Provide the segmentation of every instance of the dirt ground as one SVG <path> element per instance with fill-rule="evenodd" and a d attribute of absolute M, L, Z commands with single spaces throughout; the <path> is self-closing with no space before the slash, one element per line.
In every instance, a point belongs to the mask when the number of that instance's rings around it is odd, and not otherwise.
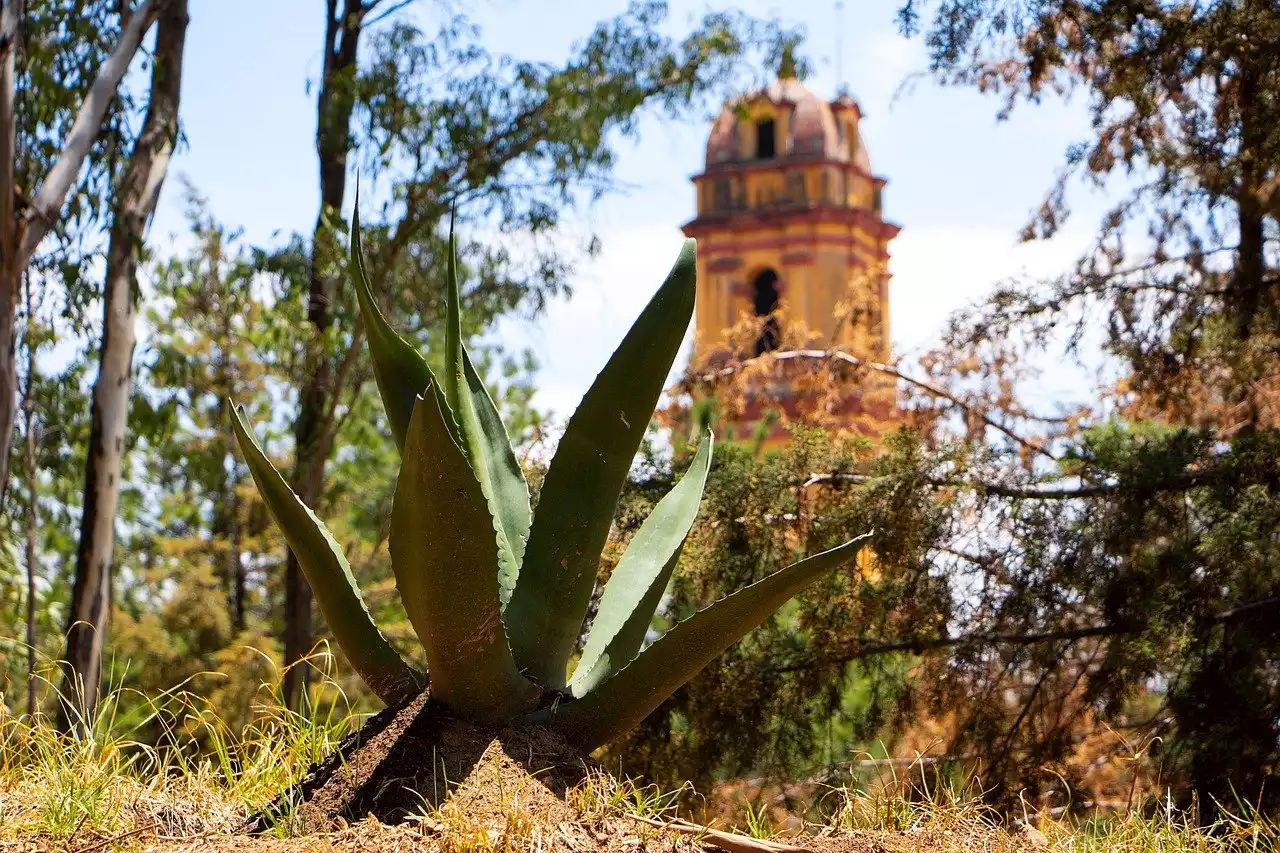
<path fill-rule="evenodd" d="M 0 853 L 111 853 L 129 851 L 164 853 L 347 853 L 418 851 L 449 853 L 532 851 L 539 853 L 683 853 L 719 849 L 735 853 L 908 853 L 964 851 L 1045 851 L 1045 840 L 972 825 L 910 833 L 825 831 L 801 837 L 762 841 L 672 821 L 661 814 L 633 815 L 622 786 L 552 733 L 535 729 L 484 729 L 450 718 L 422 698 L 380 713 L 302 780 L 255 816 L 201 802 L 200 790 L 169 798 L 121 797 L 130 806 L 115 825 L 127 828 L 106 836 L 79 829 L 68 838 L 14 837 L 3 832 L 6 815 L 17 827 L 22 810 L 36 805 L 0 791 Z"/>
<path fill-rule="evenodd" d="M 734 848 L 706 842 L 623 818 L 591 824 L 571 823 L 534 827 L 509 836 L 497 827 L 462 835 L 426 826 L 388 826 L 371 819 L 335 831 L 288 839 L 238 835 L 208 835 L 186 838 L 166 837 L 145 826 L 131 836 L 52 843 L 35 840 L 0 842 L 1 853 L 96 853 L 101 850 L 134 853 L 375 853 L 462 853 L 466 851 L 565 851 L 569 853 L 635 853 L 640 850 L 667 853 L 724 850 L 735 853 Z M 800 849 L 820 853 L 1041 853 L 1048 847 L 1031 839 L 995 832 L 979 834 L 927 831 L 915 833 L 859 832 L 779 839 L 772 845 L 760 845 L 759 851 Z"/>

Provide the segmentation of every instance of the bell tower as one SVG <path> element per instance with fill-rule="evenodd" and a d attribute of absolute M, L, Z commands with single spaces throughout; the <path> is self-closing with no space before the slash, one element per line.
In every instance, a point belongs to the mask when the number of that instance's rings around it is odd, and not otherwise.
<path fill-rule="evenodd" d="M 684 233 L 699 240 L 695 361 L 705 364 L 762 355 L 783 345 L 842 351 L 859 358 L 883 362 L 889 358 L 889 244 L 900 229 L 881 217 L 885 179 L 874 175 L 859 129 L 862 114 L 856 102 L 845 92 L 829 103 L 809 90 L 796 77 L 785 74 L 774 84 L 727 106 L 714 123 L 707 145 L 705 170 L 692 179 L 696 189 L 696 216 L 683 227 Z M 847 388 L 842 405 L 860 432 L 868 432 L 866 421 L 891 419 L 892 411 L 871 412 L 865 395 Z M 745 325 L 753 329 L 749 340 L 734 340 L 733 331 Z M 777 374 L 769 382 L 786 385 L 787 377 Z M 762 413 L 738 418 L 750 422 Z"/>

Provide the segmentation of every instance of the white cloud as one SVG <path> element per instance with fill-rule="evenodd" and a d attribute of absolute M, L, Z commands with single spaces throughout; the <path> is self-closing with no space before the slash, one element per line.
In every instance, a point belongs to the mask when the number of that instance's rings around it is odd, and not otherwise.
<path fill-rule="evenodd" d="M 891 334 L 897 351 L 908 352 L 930 344 L 942 329 L 949 314 L 986 297 L 1000 281 L 1019 276 L 1046 277 L 1065 272 L 1088 246 L 1089 232 L 1082 229 L 1066 229 L 1051 240 L 1017 244 L 1014 234 L 997 227 L 907 227 L 891 245 Z"/>

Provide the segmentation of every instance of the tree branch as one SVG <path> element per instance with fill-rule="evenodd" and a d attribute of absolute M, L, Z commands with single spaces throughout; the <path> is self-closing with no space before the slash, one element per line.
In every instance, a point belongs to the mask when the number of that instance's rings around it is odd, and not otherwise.
<path fill-rule="evenodd" d="M 386 19 L 410 5 L 414 0 L 398 0 L 382 10 L 377 14 L 366 18 L 363 23 L 366 28 L 371 27 Z M 384 0 L 373 0 L 363 4 L 362 14 L 370 15 Z"/>
<path fill-rule="evenodd" d="M 336 413 L 341 400 L 346 382 L 359 358 L 363 341 L 363 319 L 357 318 L 351 341 L 344 353 L 333 380 L 329 402 L 319 433 L 322 446 L 331 446 L 346 418 L 338 419 Z M 363 383 L 356 383 L 357 391 Z"/>
<path fill-rule="evenodd" d="M 52 226 L 99 132 L 110 103 L 114 98 L 147 30 L 152 26 L 167 0 L 146 0 L 129 18 L 122 31 L 116 48 L 101 67 L 66 139 L 61 155 L 46 177 L 26 213 L 27 228 L 17 255 L 18 267 L 25 267 Z"/>
<path fill-rule="evenodd" d="M 893 377 L 949 402 L 969 415 L 978 417 L 985 424 L 1001 433 L 1028 450 L 1056 462 L 1058 458 L 1046 447 L 1021 435 L 989 416 L 986 412 L 946 390 L 925 380 L 905 374 L 892 365 L 864 359 L 839 350 L 789 350 L 771 352 L 702 374 L 698 379 L 709 383 L 718 378 L 732 375 L 742 370 L 745 364 L 767 358 L 777 361 L 811 360 L 820 361 L 835 360 Z"/>
<path fill-rule="evenodd" d="M 1114 483 L 1066 488 L 1044 488 L 1011 486 L 998 483 L 940 478 L 929 478 L 924 481 L 929 487 L 966 489 L 998 497 L 1033 500 L 1071 500 L 1113 496 L 1120 493 L 1150 494 L 1167 491 L 1183 491 L 1214 483 L 1221 474 L 1216 471 L 1191 472 L 1161 482 L 1142 484 Z M 865 485 L 879 478 L 866 475 L 842 472 L 812 474 L 806 479 L 795 484 L 803 488 L 819 485 L 849 484 L 854 485 Z"/>
<path fill-rule="evenodd" d="M 992 645 L 1029 645 L 1045 642 L 1116 636 L 1136 633 L 1142 626 L 1131 624 L 1104 624 L 1026 633 L 975 632 L 932 638 L 923 638 L 890 642 L 884 642 L 872 638 L 856 640 L 837 656 L 816 660 L 812 659 L 779 667 L 776 671 L 782 673 L 804 670 L 816 663 L 845 663 L 877 655 L 898 652 L 922 653 L 969 643 Z M 1206 621 L 1210 624 L 1223 624 L 1236 621 L 1264 610 L 1280 607 L 1280 596 L 1273 596 L 1212 614 Z"/>

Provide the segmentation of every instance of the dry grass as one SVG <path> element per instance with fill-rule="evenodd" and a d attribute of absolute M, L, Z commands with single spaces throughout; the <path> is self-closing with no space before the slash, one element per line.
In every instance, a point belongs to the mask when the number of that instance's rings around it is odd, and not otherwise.
<path fill-rule="evenodd" d="M 137 705 L 140 697 L 111 694 L 77 737 L 58 733 L 44 720 L 0 716 L 0 853 L 125 851 L 279 853 L 298 851 L 438 850 L 447 853 L 498 853 L 521 850 L 591 853 L 595 851 L 698 850 L 713 838 L 661 829 L 676 818 L 679 795 L 594 773 L 568 794 L 564 812 L 552 819 L 513 796 L 492 814 L 479 814 L 452 801 L 417 814 L 404 826 L 390 827 L 366 820 L 330 833 L 298 837 L 287 812 L 266 838 L 235 835 L 249 813 L 271 801 L 360 721 L 348 713 L 340 695 L 303 715 L 282 710 L 268 689 L 253 721 L 242 731 L 232 732 L 205 699 L 178 690 L 142 703 L 146 712 L 125 723 L 118 713 L 123 704 Z M 747 837 L 831 853 L 916 853 L 920 851 L 1033 851 L 1037 853 L 1228 853 L 1276 850 L 1280 834 L 1275 824 L 1243 808 L 1206 830 L 1171 807 L 1078 823 L 1029 814 L 1011 823 L 982 804 L 979 797 L 940 786 L 926 792 L 883 785 L 872 792 L 830 789 L 821 805 L 831 817 L 822 826 L 806 825 L 802 836 L 784 832 L 764 809 L 751 808 L 730 829 Z"/>
<path fill-rule="evenodd" d="M 1043 853 L 1239 853 L 1276 850 L 1280 841 L 1280 826 L 1243 803 L 1234 812 L 1224 808 L 1223 815 L 1213 826 L 1201 827 L 1191 814 L 1174 808 L 1171 803 L 1080 820 L 1027 811 L 1012 819 L 987 805 L 976 782 L 962 791 L 936 780 L 930 787 L 897 783 L 878 786 L 871 791 L 833 790 L 838 807 L 821 832 L 880 836 L 885 850 L 1034 850 Z"/>
<path fill-rule="evenodd" d="M 273 689 L 265 688 L 255 716 L 245 728 L 233 732 L 206 699 L 180 689 L 147 698 L 126 690 L 111 691 L 99 704 L 91 718 L 81 714 L 74 735 L 57 732 L 48 719 L 7 716 L 0 704 L 0 850 L 21 840 L 71 850 L 130 832 L 175 838 L 233 831 L 251 810 L 271 800 L 312 763 L 327 755 L 357 720 L 348 713 L 340 691 L 321 691 L 332 698 L 300 715 L 282 708 Z"/>

